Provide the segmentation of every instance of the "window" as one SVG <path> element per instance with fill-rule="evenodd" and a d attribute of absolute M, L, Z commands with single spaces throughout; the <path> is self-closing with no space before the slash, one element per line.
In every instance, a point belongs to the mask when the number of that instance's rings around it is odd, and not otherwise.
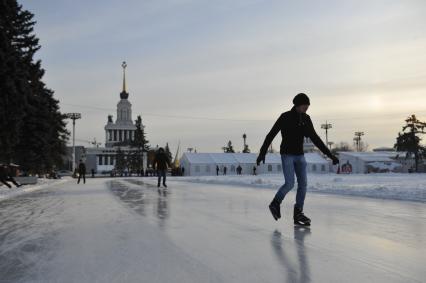
<path fill-rule="evenodd" d="M 321 171 L 323 171 L 324 172 L 326 168 L 325 169 L 325 165 L 321 165 Z"/>
<path fill-rule="evenodd" d="M 102 155 L 97 156 L 99 157 L 99 165 L 103 165 Z"/>
<path fill-rule="evenodd" d="M 313 164 L 312 167 L 312 171 L 316 171 L 317 170 L 316 165 L 317 164 Z"/>
<path fill-rule="evenodd" d="M 119 132 L 119 141 L 122 141 L 122 130 L 118 130 Z"/>
<path fill-rule="evenodd" d="M 272 165 L 269 164 L 268 167 L 268 172 L 272 172 L 273 168 L 272 169 Z"/>
<path fill-rule="evenodd" d="M 277 165 L 277 171 L 281 171 L 282 170 L 282 166 L 281 165 Z"/>
<path fill-rule="evenodd" d="M 110 156 L 110 165 L 114 165 L 114 156 Z"/>
<path fill-rule="evenodd" d="M 205 169 L 207 169 L 204 171 L 209 172 L 210 172 L 210 166 L 208 164 Z"/>
<path fill-rule="evenodd" d="M 197 165 L 195 167 L 195 172 L 200 172 L 200 167 L 201 166 Z"/>

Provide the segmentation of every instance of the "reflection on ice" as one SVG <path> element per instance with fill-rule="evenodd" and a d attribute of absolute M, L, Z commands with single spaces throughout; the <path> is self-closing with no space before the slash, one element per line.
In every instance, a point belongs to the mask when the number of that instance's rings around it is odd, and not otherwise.
<path fill-rule="evenodd" d="M 159 226 L 164 227 L 164 222 L 169 216 L 168 197 L 169 191 L 164 188 L 159 188 L 148 183 L 148 184 L 138 180 L 126 179 L 125 182 L 115 180 L 108 182 L 108 188 L 123 202 L 136 212 L 144 216 L 150 216 L 146 213 L 152 208 L 153 214 L 159 221 Z M 157 193 L 155 193 L 155 188 L 157 188 Z"/>
<path fill-rule="evenodd" d="M 305 237 L 311 234 L 310 227 L 294 226 L 294 233 L 295 245 L 291 244 L 292 245 L 285 246 L 285 242 L 280 231 L 276 230 L 272 233 L 271 240 L 271 244 L 275 254 L 277 258 L 282 265 L 286 271 L 287 280 L 284 282 L 311 282 L 310 273 L 310 269 L 308 261 L 308 253 L 305 251 L 304 240 Z M 296 252 L 297 264 L 294 260 L 294 255 L 291 251 L 292 247 L 296 247 Z"/>

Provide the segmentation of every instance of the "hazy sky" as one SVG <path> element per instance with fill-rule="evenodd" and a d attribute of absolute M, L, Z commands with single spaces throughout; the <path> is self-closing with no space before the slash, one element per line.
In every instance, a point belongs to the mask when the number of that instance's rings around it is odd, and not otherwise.
<path fill-rule="evenodd" d="M 127 82 L 134 119 L 141 113 L 151 145 L 163 145 L 168 141 L 174 151 L 179 140 L 183 148 L 196 147 L 199 152 L 211 151 L 216 152 L 231 139 L 238 151 L 242 149 L 242 133 L 247 133 L 250 149 L 257 152 L 265 136 L 278 116 L 292 107 L 292 98 L 299 92 L 306 92 L 311 100 L 310 114 L 318 133 L 325 141 L 325 135 L 319 126 L 327 120 L 334 125 L 329 135 L 331 141 L 352 143 L 354 131 L 365 131 L 364 139 L 371 147 L 392 146 L 405 118 L 413 112 L 426 121 L 426 1 L 358 1 L 229 1 L 174 0 L 130 1 L 31 1 L 20 1 L 24 7 L 35 14 L 37 35 L 41 41 L 42 48 L 38 54 L 46 70 L 45 81 L 60 101 L 62 112 L 82 112 L 83 119 L 77 122 L 77 136 L 80 144 L 93 139 L 104 142 L 105 136 L 103 128 L 110 113 L 116 116 L 115 110 L 122 84 L 121 61 L 127 61 Z M 278 135 L 273 146 L 278 150 L 281 139 Z"/>

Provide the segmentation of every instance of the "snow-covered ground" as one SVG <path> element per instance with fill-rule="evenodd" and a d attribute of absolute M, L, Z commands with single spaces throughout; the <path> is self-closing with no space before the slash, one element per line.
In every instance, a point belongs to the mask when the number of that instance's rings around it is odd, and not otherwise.
<path fill-rule="evenodd" d="M 266 208 L 273 195 L 273 191 L 238 186 L 177 182 L 170 178 L 167 190 L 157 188 L 155 178 L 89 178 L 86 184 L 77 185 L 74 180 L 49 186 L 45 188 L 0 201 L 0 282 L 7 282 L 186 282 L 363 282 L 423 282 L 426 277 L 426 207 L 424 203 L 318 194 L 309 194 L 306 201 L 305 212 L 313 220 L 311 229 L 294 227 L 291 220 L 292 205 L 295 195 L 291 192 L 283 205 L 283 219 L 275 222 Z"/>
<path fill-rule="evenodd" d="M 0 201 L 9 198 L 17 196 L 24 193 L 27 193 L 43 189 L 49 187 L 47 186 L 55 185 L 66 182 L 71 180 L 70 176 L 60 179 L 54 179 L 40 178 L 37 180 L 37 184 L 32 184 L 24 185 L 18 188 L 13 184 L 11 182 L 7 182 L 13 187 L 9 188 L 3 184 L 0 187 Z"/>
<path fill-rule="evenodd" d="M 308 191 L 311 192 L 332 194 L 360 196 L 377 198 L 426 202 L 426 174 L 379 173 L 377 174 L 308 174 Z M 197 177 L 184 177 L 174 178 L 177 180 L 188 182 L 246 186 L 260 188 L 268 188 L 276 190 L 284 183 L 284 176 L 277 174 L 271 175 L 259 175 L 255 176 L 251 175 L 205 176 Z M 294 188 L 294 190 L 297 186 L 297 180 Z"/>

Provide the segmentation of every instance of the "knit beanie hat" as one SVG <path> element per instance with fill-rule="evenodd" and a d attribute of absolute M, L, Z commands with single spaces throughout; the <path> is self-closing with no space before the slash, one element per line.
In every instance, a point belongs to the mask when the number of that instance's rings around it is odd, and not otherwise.
<path fill-rule="evenodd" d="M 310 105 L 310 101 L 308 96 L 307 95 L 303 93 L 300 93 L 296 95 L 293 100 L 293 104 L 296 106 L 305 105 Z"/>

